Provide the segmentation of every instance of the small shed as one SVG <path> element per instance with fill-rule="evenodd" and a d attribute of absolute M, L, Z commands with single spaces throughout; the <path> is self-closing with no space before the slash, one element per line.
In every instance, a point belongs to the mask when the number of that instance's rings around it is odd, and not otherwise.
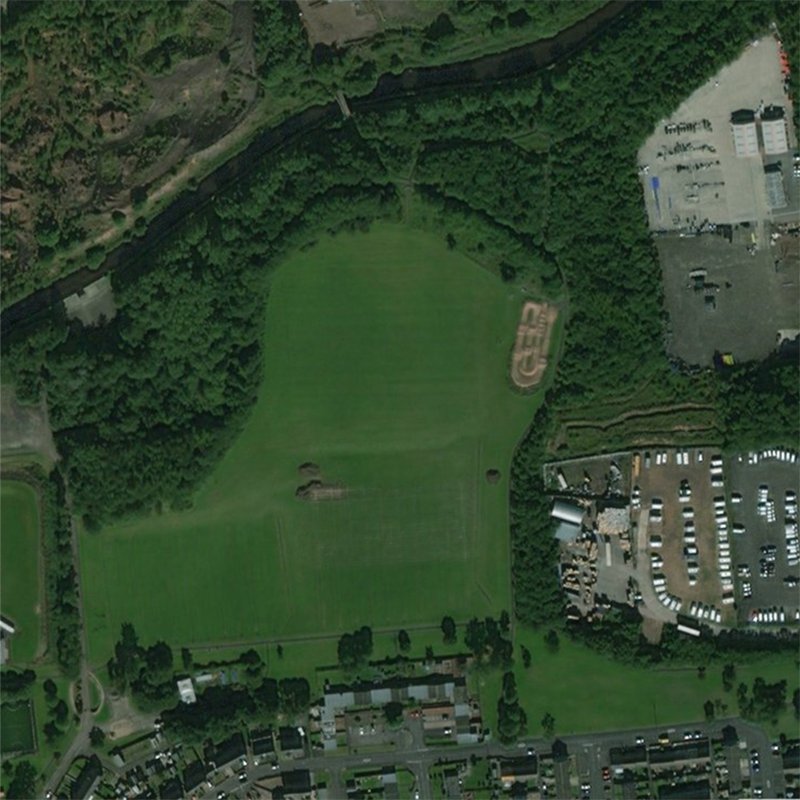
<path fill-rule="evenodd" d="M 196 696 L 192 680 L 190 677 L 182 680 L 177 680 L 177 686 L 181 701 L 188 704 L 196 703 Z"/>

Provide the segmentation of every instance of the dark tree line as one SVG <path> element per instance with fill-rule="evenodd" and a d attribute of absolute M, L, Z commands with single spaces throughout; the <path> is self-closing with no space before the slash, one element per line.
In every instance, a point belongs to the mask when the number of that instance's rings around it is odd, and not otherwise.
<path fill-rule="evenodd" d="M 373 638 L 371 629 L 367 626 L 363 626 L 352 633 L 345 633 L 339 640 L 337 647 L 338 660 L 340 665 L 346 670 L 353 670 L 366 665 L 373 651 Z"/>
<path fill-rule="evenodd" d="M 800 639 L 797 633 L 776 636 L 771 634 L 731 629 L 715 635 L 709 630 L 703 631 L 700 637 L 690 637 L 678 632 L 675 626 L 665 626 L 658 646 L 648 642 L 641 633 L 641 618 L 638 611 L 627 606 L 616 606 L 599 621 L 592 623 L 582 620 L 568 625 L 567 631 L 573 639 L 599 652 L 625 662 L 644 666 L 672 662 L 702 664 L 728 662 L 724 669 L 723 680 L 732 686 L 736 670 L 731 671 L 730 659 L 742 662 L 755 662 L 766 653 L 796 653 Z"/>
<path fill-rule="evenodd" d="M 57 662 L 65 674 L 73 677 L 78 674 L 81 656 L 81 641 L 80 618 L 78 610 L 78 585 L 72 546 L 72 529 L 70 515 L 66 503 L 64 482 L 59 469 L 54 469 L 41 484 L 44 511 L 43 534 L 43 547 L 48 647 L 54 649 Z"/>
<path fill-rule="evenodd" d="M 36 680 L 36 673 L 30 669 L 26 669 L 22 671 L 11 669 L 7 669 L 2 672 L 0 680 L 0 690 L 4 694 L 12 695 L 21 693 L 27 690 Z"/>
<path fill-rule="evenodd" d="M 464 643 L 473 654 L 479 663 L 506 670 L 510 668 L 513 658 L 513 645 L 508 636 L 509 632 L 507 612 L 503 612 L 500 623 L 491 617 L 481 620 L 474 618 L 467 623 L 464 635 Z"/>
<path fill-rule="evenodd" d="M 785 710 L 787 703 L 787 680 L 782 680 L 770 684 L 760 677 L 756 677 L 753 682 L 751 691 L 748 695 L 748 686 L 744 683 L 740 683 L 737 690 L 737 698 L 740 712 L 744 717 L 760 721 L 769 721 L 776 722 L 779 715 Z"/>
<path fill-rule="evenodd" d="M 514 743 L 526 732 L 527 718 L 525 711 L 520 707 L 514 673 L 508 670 L 503 676 L 501 697 L 498 702 L 498 734 L 500 741 L 506 744 Z"/>

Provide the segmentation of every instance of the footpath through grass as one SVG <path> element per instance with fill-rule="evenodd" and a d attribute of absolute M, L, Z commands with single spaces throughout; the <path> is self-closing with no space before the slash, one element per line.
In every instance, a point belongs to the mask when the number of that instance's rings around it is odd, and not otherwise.
<path fill-rule="evenodd" d="M 3 480 L 0 484 L 0 529 L 2 533 L 0 540 L 0 609 L 15 623 L 17 630 L 11 639 L 11 659 L 14 664 L 31 662 L 35 658 L 39 642 L 39 605 L 40 599 L 39 576 L 40 524 L 37 494 L 33 488 L 21 481 Z"/>
<path fill-rule="evenodd" d="M 707 667 L 705 678 L 699 678 L 696 666 L 666 665 L 648 668 L 622 664 L 572 642 L 563 633 L 557 653 L 549 652 L 543 642 L 544 631 L 536 632 L 520 628 L 516 634 L 515 671 L 521 704 L 528 716 L 528 735 L 543 736 L 541 721 L 547 712 L 554 716 L 556 735 L 672 724 L 704 720 L 704 702 L 720 700 L 727 708 L 720 711 L 719 716 L 736 716 L 738 712 L 735 686 L 744 681 L 751 688 L 754 678 L 761 676 L 769 683 L 787 679 L 787 708 L 776 724 L 763 723 L 766 730 L 774 736 L 781 732 L 796 736 L 797 724 L 791 709 L 791 695 L 799 685 L 797 659 L 790 655 L 767 655 L 751 663 L 737 664 L 734 690 L 726 693 L 722 687 L 722 664 Z M 476 676 L 484 715 L 491 727 L 495 728 L 502 673 L 493 672 Z M 519 656 L 519 644 L 524 644 L 532 653 L 532 666 L 525 670 Z"/>
<path fill-rule="evenodd" d="M 341 632 L 366 623 L 374 627 L 437 624 L 445 613 L 458 619 L 495 613 L 510 606 L 507 500 L 512 449 L 536 410 L 539 396 L 522 396 L 509 388 L 508 365 L 523 297 L 435 237 L 401 226 L 376 225 L 370 233 L 323 238 L 314 248 L 295 255 L 274 275 L 267 312 L 263 382 L 258 402 L 242 434 L 197 497 L 194 509 L 130 521 L 81 539 L 82 576 L 92 662 L 105 662 L 125 620 L 133 623 L 144 642 L 165 638 L 172 646 Z M 313 477 L 297 470 L 306 461 L 320 466 L 319 480 L 345 488 L 344 499 L 315 502 L 298 500 L 294 492 Z M 484 475 L 489 468 L 500 469 L 502 479 L 492 486 Z"/>

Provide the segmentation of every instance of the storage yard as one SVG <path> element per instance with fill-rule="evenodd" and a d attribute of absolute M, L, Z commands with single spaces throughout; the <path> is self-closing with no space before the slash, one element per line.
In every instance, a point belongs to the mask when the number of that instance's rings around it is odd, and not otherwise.
<path fill-rule="evenodd" d="M 615 602 L 637 606 L 643 617 L 661 623 L 679 624 L 681 631 L 697 634 L 703 624 L 716 629 L 743 624 L 760 627 L 794 625 L 800 620 L 800 549 L 797 526 L 798 473 L 796 452 L 781 447 L 724 459 L 717 448 L 654 448 L 646 450 L 558 462 L 545 466 L 544 480 L 556 499 L 551 514 L 558 523 L 555 533 L 562 546 L 561 580 L 569 602 L 568 619 L 597 619 Z"/>
<path fill-rule="evenodd" d="M 736 61 L 724 68 L 680 105 L 668 119 L 661 120 L 639 152 L 639 163 L 650 227 L 655 231 L 695 232 L 709 225 L 733 225 L 745 222 L 754 223 L 758 234 L 764 222 L 790 219 L 788 206 L 771 207 L 770 182 L 764 168 L 797 147 L 796 133 L 793 128 L 781 59 L 781 45 L 775 36 L 766 36 L 750 44 Z M 781 170 L 783 182 L 792 181 L 790 168 Z M 770 117 L 781 114 L 778 121 Z"/>
<path fill-rule="evenodd" d="M 661 120 L 638 154 L 644 201 L 663 271 L 666 307 L 670 317 L 668 351 L 687 364 L 709 364 L 717 353 L 730 354 L 737 361 L 765 358 L 783 338 L 795 338 L 800 328 L 800 262 L 796 253 L 800 207 L 800 160 L 790 98 L 786 93 L 787 63 L 777 32 L 752 42 L 735 62 L 727 66 L 689 97 L 669 118 Z"/>

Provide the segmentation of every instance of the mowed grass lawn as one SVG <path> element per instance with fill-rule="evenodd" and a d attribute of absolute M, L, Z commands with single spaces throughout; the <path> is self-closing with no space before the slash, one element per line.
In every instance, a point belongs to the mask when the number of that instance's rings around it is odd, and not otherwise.
<path fill-rule="evenodd" d="M 35 657 L 39 642 L 39 626 L 38 605 L 40 601 L 39 572 L 40 526 L 38 500 L 35 490 L 26 483 L 12 480 L 2 480 L 0 484 L 0 599 L 0 610 L 16 624 L 17 630 L 11 640 L 11 658 L 16 663 L 31 662 Z"/>
<path fill-rule="evenodd" d="M 438 623 L 444 613 L 458 618 L 495 613 L 510 606 L 507 501 L 509 467 L 514 446 L 534 414 L 540 396 L 521 396 L 510 388 L 507 373 L 523 296 L 432 236 L 401 226 L 377 225 L 367 234 L 338 235 L 290 258 L 273 276 L 266 323 L 264 380 L 256 406 L 243 432 L 199 493 L 193 510 L 130 521 L 81 539 L 82 574 L 92 661 L 105 662 L 123 621 L 132 621 L 145 642 L 161 637 L 174 645 L 343 632 L 365 623 L 375 627 Z M 298 500 L 294 491 L 307 480 L 297 470 L 306 461 L 320 465 L 322 480 L 347 486 L 346 499 L 315 503 Z M 484 475 L 490 467 L 501 470 L 501 482 L 490 486 Z"/>
<path fill-rule="evenodd" d="M 769 655 L 749 663 L 737 663 L 734 690 L 726 693 L 722 687 L 722 663 L 708 666 L 704 678 L 699 678 L 695 665 L 682 666 L 669 664 L 647 668 L 622 664 L 571 641 L 562 633 L 558 653 L 549 652 L 543 642 L 544 632 L 517 628 L 514 670 L 521 704 L 528 716 L 528 736 L 542 736 L 541 720 L 548 711 L 554 716 L 557 735 L 658 725 L 669 725 L 704 720 L 704 702 L 720 700 L 728 707 L 719 716 L 738 716 L 736 688 L 741 681 L 751 687 L 754 679 L 759 676 L 769 683 L 785 679 L 787 683 L 787 708 L 776 725 L 766 722 L 764 727 L 773 735 L 783 732 L 796 737 L 797 726 L 791 707 L 791 696 L 799 684 L 797 657 L 791 654 Z M 496 728 L 502 673 L 494 672 L 476 676 L 483 712 L 491 727 Z M 522 665 L 518 646 L 521 642 L 532 652 L 532 665 L 526 670 Z"/>

